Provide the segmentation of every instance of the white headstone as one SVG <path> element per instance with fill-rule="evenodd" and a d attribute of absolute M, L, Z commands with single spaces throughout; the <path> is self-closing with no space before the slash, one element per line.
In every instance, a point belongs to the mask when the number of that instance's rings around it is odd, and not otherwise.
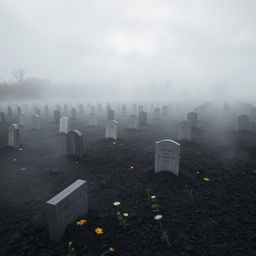
<path fill-rule="evenodd" d="M 19 128 L 17 124 L 10 124 L 8 128 L 8 146 L 16 148 L 19 146 Z"/>
<path fill-rule="evenodd" d="M 191 141 L 192 137 L 192 125 L 190 121 L 183 121 L 179 123 L 178 122 L 177 129 L 177 136 L 178 140 L 184 140 L 182 139 L 186 140 Z"/>
<path fill-rule="evenodd" d="M 107 122 L 105 136 L 106 140 L 108 138 L 113 138 L 111 139 L 117 140 L 117 132 L 118 122 L 114 120 L 108 120 Z"/>
<path fill-rule="evenodd" d="M 87 186 L 87 182 L 79 179 L 72 184 L 61 192 L 48 201 L 47 202 L 47 214 L 49 230 L 51 240 L 56 242 L 60 240 L 65 233 L 66 227 L 70 224 L 75 221 L 80 217 L 85 216 L 88 212 L 88 205 Z"/>
<path fill-rule="evenodd" d="M 176 175 L 178 176 L 179 174 L 179 169 L 180 149 L 180 144 L 172 140 L 166 139 L 162 140 L 155 143 L 155 173 L 158 173 L 162 171 L 170 171 Z"/>
<path fill-rule="evenodd" d="M 60 120 L 59 133 L 63 133 L 67 134 L 69 131 L 69 118 L 66 116 L 64 116 L 60 118 Z"/>

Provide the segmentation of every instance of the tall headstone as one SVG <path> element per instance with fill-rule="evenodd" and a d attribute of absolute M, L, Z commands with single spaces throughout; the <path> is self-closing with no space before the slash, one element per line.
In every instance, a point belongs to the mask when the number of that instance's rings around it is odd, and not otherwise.
<path fill-rule="evenodd" d="M 20 147 L 19 146 L 19 128 L 17 124 L 10 124 L 8 128 L 8 146 L 16 148 Z"/>
<path fill-rule="evenodd" d="M 198 114 L 195 112 L 190 112 L 189 114 L 188 112 L 187 119 L 190 123 L 191 122 L 192 127 L 197 127 L 198 118 Z"/>
<path fill-rule="evenodd" d="M 83 156 L 83 136 L 81 132 L 77 130 L 71 130 L 67 135 L 67 151 L 69 155 L 72 155 L 78 157 L 78 158 L 82 158 Z"/>
<path fill-rule="evenodd" d="M 36 115 L 33 115 L 32 120 L 32 126 L 34 130 L 40 130 L 41 129 L 40 120 L 40 116 L 38 114 L 34 114 Z"/>
<path fill-rule="evenodd" d="M 118 122 L 114 120 L 108 120 L 107 122 L 105 136 L 106 139 L 111 138 L 115 140 L 117 140 L 117 134 Z"/>
<path fill-rule="evenodd" d="M 146 112 L 142 111 L 139 113 L 139 125 L 147 125 L 148 123 L 148 116 Z"/>
<path fill-rule="evenodd" d="M 55 242 L 58 242 L 63 236 L 68 225 L 76 221 L 80 217 L 87 215 L 88 211 L 88 203 L 87 186 L 87 182 L 79 179 L 73 183 L 68 187 L 48 201 L 47 202 L 47 216 L 49 229 L 50 239 Z"/>
<path fill-rule="evenodd" d="M 191 141 L 192 139 L 192 125 L 190 121 L 183 121 L 179 123 L 178 122 L 177 129 L 177 136 L 178 140 L 186 140 Z"/>
<path fill-rule="evenodd" d="M 237 131 L 249 131 L 250 129 L 250 117 L 248 115 L 242 114 L 244 115 L 240 115 L 237 117 L 236 130 Z"/>
<path fill-rule="evenodd" d="M 138 128 L 138 117 L 135 115 L 133 114 L 129 116 L 129 129 L 137 130 Z"/>
<path fill-rule="evenodd" d="M 166 139 L 162 140 L 155 143 L 156 144 L 155 149 L 155 173 L 158 173 L 162 171 L 169 171 L 173 173 L 178 176 L 179 174 L 179 169 L 180 149 L 180 144 L 172 140 Z"/>
<path fill-rule="evenodd" d="M 59 133 L 63 133 L 67 134 L 69 131 L 69 118 L 66 116 L 64 116 L 60 118 L 60 120 Z"/>

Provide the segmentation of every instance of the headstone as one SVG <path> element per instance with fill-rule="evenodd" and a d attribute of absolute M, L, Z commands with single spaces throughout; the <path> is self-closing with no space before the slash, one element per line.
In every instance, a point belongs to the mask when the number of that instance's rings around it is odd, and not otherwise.
<path fill-rule="evenodd" d="M 115 114 L 114 110 L 110 109 L 108 109 L 107 114 L 108 120 L 114 120 L 115 118 Z"/>
<path fill-rule="evenodd" d="M 237 117 L 236 130 L 237 131 L 249 131 L 250 129 L 250 119 L 248 115 L 242 114 L 244 115 L 240 115 Z"/>
<path fill-rule="evenodd" d="M 63 236 L 68 225 L 76 221 L 80 217 L 85 216 L 88 212 L 88 203 L 87 186 L 87 182 L 79 179 L 73 183 L 68 187 L 48 201 L 47 202 L 47 215 L 49 230 L 50 239 L 55 242 L 58 242 Z"/>
<path fill-rule="evenodd" d="M 33 128 L 31 129 L 36 130 L 40 130 L 41 126 L 40 125 L 40 116 L 38 114 L 34 114 L 36 115 L 33 115 L 32 120 L 32 126 Z"/>
<path fill-rule="evenodd" d="M 16 148 L 20 147 L 19 146 L 19 128 L 17 124 L 10 124 L 8 128 L 8 146 Z"/>
<path fill-rule="evenodd" d="M 138 117 L 137 116 L 132 114 L 132 115 L 129 116 L 129 129 L 132 129 L 135 130 L 133 129 L 137 130 L 138 128 Z"/>
<path fill-rule="evenodd" d="M 25 115 L 22 111 L 20 114 L 19 112 L 18 119 L 18 124 L 20 127 L 25 126 L 26 120 L 25 119 Z"/>
<path fill-rule="evenodd" d="M 178 122 L 177 131 L 177 136 L 178 140 L 186 140 L 191 141 L 192 139 L 192 125 L 190 121 L 183 121 L 179 123 Z"/>
<path fill-rule="evenodd" d="M 54 121 L 55 123 L 59 123 L 60 119 L 60 114 L 61 116 L 60 111 L 61 110 L 57 109 L 54 111 Z"/>
<path fill-rule="evenodd" d="M 114 120 L 108 120 L 107 122 L 105 136 L 106 139 L 111 138 L 115 140 L 117 140 L 117 134 L 118 122 Z"/>
<path fill-rule="evenodd" d="M 82 158 L 83 156 L 83 136 L 81 132 L 77 130 L 73 130 L 69 132 L 68 131 L 67 138 L 67 151 L 69 155 L 71 155 L 75 156 L 79 158 Z"/>
<path fill-rule="evenodd" d="M 189 114 L 188 112 L 187 119 L 190 123 L 191 122 L 192 127 L 197 127 L 198 118 L 198 114 L 194 112 L 190 112 Z"/>
<path fill-rule="evenodd" d="M 147 125 L 148 123 L 147 118 L 148 120 L 147 113 L 143 111 L 142 111 L 139 113 L 139 125 Z"/>
<path fill-rule="evenodd" d="M 162 171 L 170 171 L 176 175 L 178 176 L 179 174 L 179 168 L 180 148 L 180 144 L 172 140 L 166 139 L 162 140 L 155 143 L 156 144 L 155 151 L 155 173 L 158 173 Z"/>
<path fill-rule="evenodd" d="M 97 126 L 98 125 L 97 116 L 95 113 L 91 113 L 89 117 L 89 126 Z"/>
<path fill-rule="evenodd" d="M 71 119 L 77 119 L 77 110 L 74 108 L 72 108 L 71 111 Z"/>
<path fill-rule="evenodd" d="M 38 115 L 40 117 L 41 112 L 39 108 L 35 108 L 35 115 Z"/>
<path fill-rule="evenodd" d="M 159 108 L 155 108 L 154 111 L 154 119 L 161 119 L 161 109 Z"/>
<path fill-rule="evenodd" d="M 66 116 L 64 116 L 60 118 L 60 120 L 59 133 L 63 133 L 67 134 L 69 131 L 69 118 Z"/>

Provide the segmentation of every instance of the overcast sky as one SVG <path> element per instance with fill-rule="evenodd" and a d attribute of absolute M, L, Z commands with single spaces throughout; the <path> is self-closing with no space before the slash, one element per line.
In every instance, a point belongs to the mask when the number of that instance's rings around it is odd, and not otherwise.
<path fill-rule="evenodd" d="M 6 80 L 10 79 L 12 70 L 18 67 L 24 68 L 27 76 L 46 78 L 56 82 L 107 81 L 123 84 L 162 81 L 169 81 L 178 86 L 226 86 L 238 88 L 251 88 L 256 87 L 256 0 L 250 0 L 116 0 L 0 0 L 0 77 Z"/>

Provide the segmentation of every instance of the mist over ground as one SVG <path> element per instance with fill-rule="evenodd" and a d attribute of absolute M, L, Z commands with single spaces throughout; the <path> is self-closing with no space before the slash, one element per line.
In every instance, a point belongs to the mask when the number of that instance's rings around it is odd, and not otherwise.
<path fill-rule="evenodd" d="M 232 99 L 253 101 L 255 88 L 256 25 L 255 18 L 256 1 L 250 0 L 220 0 L 174 1 L 160 0 L 125 1 L 109 0 L 90 1 L 46 0 L 30 0 L 18 1 L 1 0 L 0 5 L 0 29 L 1 33 L 0 48 L 0 98 L 5 100 L 24 98 L 57 98 L 124 100 L 180 100 L 191 99 L 201 101 L 216 99 L 228 100 Z M 24 76 L 21 81 L 13 75 L 13 70 L 24 69 Z M 20 87 L 16 91 L 15 86 Z"/>

